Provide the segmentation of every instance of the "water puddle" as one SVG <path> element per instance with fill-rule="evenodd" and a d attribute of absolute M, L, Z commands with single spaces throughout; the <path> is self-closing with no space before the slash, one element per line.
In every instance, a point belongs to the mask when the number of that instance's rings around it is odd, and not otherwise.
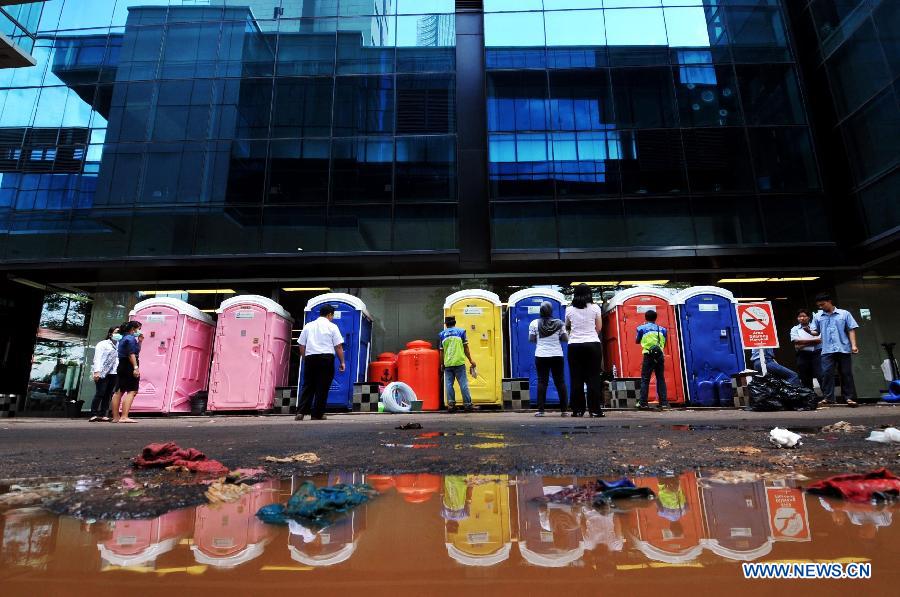
<path fill-rule="evenodd" d="M 0 515 L 0 580 L 4 596 L 41 594 L 106 595 L 172 593 L 212 595 L 289 593 L 299 587 L 322 594 L 409 595 L 488 592 L 492 595 L 535 595 L 559 592 L 695 595 L 710 588 L 744 594 L 774 590 L 820 595 L 863 589 L 867 594 L 892 593 L 900 580 L 896 559 L 900 530 L 892 524 L 897 508 L 860 505 L 805 494 L 798 486 L 809 481 L 778 474 L 688 473 L 666 477 L 638 477 L 634 482 L 655 492 L 656 500 L 634 499 L 604 509 L 581 503 L 548 503 L 544 497 L 565 487 L 595 480 L 587 478 L 492 475 L 369 475 L 335 473 L 312 478 L 297 477 L 260 483 L 234 502 L 180 509 L 149 519 L 97 521 L 55 516 L 38 507 L 10 509 Z M 367 482 L 381 494 L 324 529 L 292 522 L 289 526 L 265 525 L 254 515 L 262 506 L 284 502 L 302 482 L 312 480 L 317 486 Z M 741 567 L 742 562 L 864 562 L 872 565 L 872 579 L 864 581 L 745 581 Z"/>

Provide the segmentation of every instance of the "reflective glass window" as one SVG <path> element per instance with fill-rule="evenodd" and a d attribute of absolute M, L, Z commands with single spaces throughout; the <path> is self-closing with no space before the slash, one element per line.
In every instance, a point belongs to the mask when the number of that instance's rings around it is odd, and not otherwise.
<path fill-rule="evenodd" d="M 380 201 L 391 201 L 393 190 L 392 170 L 394 149 L 392 139 L 366 138 L 334 139 L 332 146 L 332 154 L 331 195 L 333 200 L 341 202 Z"/>
<path fill-rule="evenodd" d="M 260 233 L 261 213 L 260 208 L 240 206 L 224 206 L 199 210 L 195 239 L 194 255 L 229 255 L 254 254 L 260 251 Z"/>
<path fill-rule="evenodd" d="M 228 96 L 230 91 L 237 91 L 237 138 L 264 138 L 269 135 L 269 130 L 273 93 L 273 79 L 245 79 L 243 80 L 229 82 L 226 91 L 225 103 L 232 104 L 232 98 Z"/>
<path fill-rule="evenodd" d="M 620 183 L 621 138 L 619 132 L 588 132 L 572 133 L 554 132 L 552 136 L 553 176 L 555 183 L 557 196 L 561 198 L 587 196 L 617 195 L 621 192 Z"/>
<path fill-rule="evenodd" d="M 559 247 L 565 249 L 602 249 L 627 246 L 622 200 L 617 199 L 606 201 L 560 201 L 557 206 L 559 223 Z"/>
<path fill-rule="evenodd" d="M 868 20 L 825 62 L 831 82 L 833 93 L 838 106 L 839 114 L 843 116 L 852 112 L 886 86 L 892 79 L 881 47 L 872 24 Z"/>
<path fill-rule="evenodd" d="M 699 245 L 708 245 L 759 244 L 763 242 L 762 226 L 755 200 L 735 197 L 736 198 L 693 198 L 691 207 L 692 217 Z"/>
<path fill-rule="evenodd" d="M 771 64 L 769 65 L 737 65 L 736 68 L 740 86 L 744 111 L 749 124 L 800 124 L 805 122 L 804 108 L 795 71 L 793 65 Z"/>
<path fill-rule="evenodd" d="M 456 206 L 447 205 L 407 206 L 401 205 L 395 208 L 394 213 L 393 238 L 393 250 L 398 251 L 433 251 L 452 250 L 457 248 L 457 234 L 458 226 Z"/>
<path fill-rule="evenodd" d="M 636 247 L 671 247 L 696 245 L 696 240 L 688 199 L 672 199 L 634 198 L 625 200 L 625 213 L 629 244 Z"/>
<path fill-rule="evenodd" d="M 495 198 L 542 198 L 552 196 L 554 191 L 553 182 L 553 164 L 551 160 L 551 149 L 547 133 L 520 133 L 515 135 L 509 134 L 491 134 L 489 140 L 489 172 L 491 196 Z"/>
<path fill-rule="evenodd" d="M 72 258 L 89 258 L 103 257 L 120 258 L 128 253 L 130 238 L 132 215 L 130 210 L 86 210 L 75 212 L 72 221 L 66 249 L 66 256 Z"/>
<path fill-rule="evenodd" d="M 271 137 L 301 137 L 328 136 L 331 130 L 333 78 L 276 78 L 275 83 L 274 100 L 271 127 Z"/>
<path fill-rule="evenodd" d="M 267 191 L 267 203 L 327 202 L 328 193 L 330 150 L 330 141 L 326 139 L 272 140 L 269 153 L 269 179 Z"/>
<path fill-rule="evenodd" d="M 450 137 L 426 136 L 428 137 L 396 137 L 396 201 L 456 201 L 456 153 L 454 139 Z"/>
<path fill-rule="evenodd" d="M 348 18 L 338 19 L 337 73 L 342 74 L 387 73 L 394 70 L 396 40 L 396 16 L 375 16 Z"/>
<path fill-rule="evenodd" d="M 401 15 L 408 14 L 455 13 L 455 0 L 396 0 L 396 12 Z"/>
<path fill-rule="evenodd" d="M 869 235 L 872 236 L 886 232 L 900 225 L 900 178 L 900 168 L 868 187 L 859 194 L 864 211 Z"/>
<path fill-rule="evenodd" d="M 43 211 L 41 212 L 13 212 L 10 217 L 9 232 L 7 243 L 7 258 L 12 259 L 58 258 L 64 255 L 68 233 L 70 217 L 70 212 L 58 213 Z"/>
<path fill-rule="evenodd" d="M 751 169 L 747 167 L 750 161 L 745 130 L 740 128 L 707 129 L 685 129 L 682 133 L 690 187 L 693 193 L 703 192 L 750 191 L 754 189 Z"/>
<path fill-rule="evenodd" d="M 843 124 L 843 129 L 851 159 L 851 164 L 855 171 L 858 181 L 877 175 L 889 166 L 896 163 L 900 152 L 900 110 L 893 90 L 889 89 Z"/>
<path fill-rule="evenodd" d="M 456 35 L 454 14 L 433 14 L 416 16 L 399 16 L 397 20 L 397 71 L 402 72 L 440 72 L 453 70 L 455 65 L 455 51 Z"/>
<path fill-rule="evenodd" d="M 882 2 L 873 12 L 873 18 L 885 55 L 890 66 L 892 75 L 896 77 L 900 76 L 900 2 Z"/>
<path fill-rule="evenodd" d="M 669 67 L 657 68 L 612 69 L 612 81 L 615 104 L 615 120 L 617 125 L 624 128 L 652 128 L 671 127 L 676 125 L 676 113 L 672 72 Z"/>
<path fill-rule="evenodd" d="M 272 254 L 300 255 L 307 253 L 323 252 L 325 248 L 326 228 L 325 207 L 305 205 L 303 206 L 268 207 L 263 210 L 262 221 L 262 252 Z"/>
<path fill-rule="evenodd" d="M 622 9 L 606 11 L 606 35 L 607 43 L 611 46 L 652 46 L 668 44 L 664 14 L 662 8 L 648 8 L 644 9 Z"/>
<path fill-rule="evenodd" d="M 557 11 L 545 13 L 546 42 L 548 46 L 564 47 L 569 46 L 600 46 L 606 43 L 604 18 L 602 10 L 585 10 L 583 11 Z"/>
<path fill-rule="evenodd" d="M 505 251 L 513 250 L 530 251 L 545 249 L 555 250 L 558 246 L 555 208 L 553 202 L 542 202 L 538 203 L 499 203 L 491 206 L 492 244 L 494 250 Z"/>
<path fill-rule="evenodd" d="M 542 13 L 537 12 L 529 13 L 507 13 L 485 14 L 484 25 L 485 45 L 489 48 L 526 47 L 545 46 L 546 41 L 544 27 L 544 19 Z"/>
<path fill-rule="evenodd" d="M 327 222 L 327 251 L 333 253 L 390 251 L 392 242 L 391 205 L 355 205 L 333 206 L 329 208 Z"/>
<path fill-rule="evenodd" d="M 334 73 L 337 38 L 336 33 L 337 23 L 336 19 L 298 19 L 296 20 L 280 20 L 277 48 L 276 75 L 328 75 Z M 265 57 L 272 51 L 272 40 L 267 38 L 253 45 L 256 54 Z"/>
<path fill-rule="evenodd" d="M 828 211 L 823 203 L 823 197 L 819 195 L 812 196 L 784 196 L 762 197 L 760 200 L 767 242 L 777 244 L 792 244 L 814 242 L 823 242 L 833 238 L 827 216 Z"/>
<path fill-rule="evenodd" d="M 547 130 L 549 125 L 547 74 L 541 71 L 540 72 L 497 72 L 488 74 L 488 130 L 493 131 L 506 131 Z"/>
<path fill-rule="evenodd" d="M 267 141 L 248 141 L 232 144 L 230 159 L 227 172 L 228 172 L 226 202 L 231 203 L 258 204 L 262 202 L 265 180 L 268 145 Z"/>
<path fill-rule="evenodd" d="M 761 127 L 749 129 L 751 146 L 757 180 L 757 189 L 762 192 L 784 192 L 812 190 L 819 187 L 815 161 L 807 128 L 793 127 Z"/>
<path fill-rule="evenodd" d="M 196 210 L 185 208 L 159 208 L 155 209 L 143 209 L 135 213 L 130 234 L 129 256 L 153 256 L 186 255 L 191 254 L 196 228 Z"/>
<path fill-rule="evenodd" d="M 742 122 L 734 73 L 731 66 L 716 66 L 708 64 L 683 64 L 675 69 L 674 73 L 681 126 L 721 126 L 741 124 Z"/>
<path fill-rule="evenodd" d="M 712 45 L 710 31 L 710 25 L 707 21 L 707 12 L 703 6 L 693 6 L 691 7 L 666 7 L 664 11 L 667 39 L 670 47 L 677 48 L 685 47 L 690 48 L 708 48 Z M 679 4 L 678 1 L 671 4 Z"/>
<path fill-rule="evenodd" d="M 433 74 L 421 75 L 398 75 L 397 80 L 397 134 L 436 134 L 453 132 L 455 128 L 456 106 L 456 89 L 453 75 Z"/>
<path fill-rule="evenodd" d="M 394 76 L 372 76 L 368 77 L 340 77 L 335 81 L 334 136 L 348 136 L 372 134 L 391 134 L 394 130 L 395 105 L 394 88 Z"/>
<path fill-rule="evenodd" d="M 663 130 L 649 131 L 619 131 L 619 141 L 623 191 L 627 194 L 687 194 L 688 188 L 685 173 L 685 163 L 683 146 L 680 132 Z"/>
<path fill-rule="evenodd" d="M 569 131 L 608 130 L 612 128 L 613 119 L 612 110 L 612 96 L 608 70 L 599 71 L 554 71 L 549 74 L 550 96 L 549 102 L 550 110 L 550 129 L 560 131 Z"/>
<path fill-rule="evenodd" d="M 483 4 L 485 13 L 498 12 L 521 11 L 539 11 L 543 9 L 543 0 L 484 0 Z"/>
<path fill-rule="evenodd" d="M 731 34 L 732 52 L 736 62 L 752 62 L 785 61 L 790 59 L 787 43 L 787 38 L 779 7 L 773 6 L 755 6 L 751 7 L 731 6 L 727 8 L 727 23 Z"/>

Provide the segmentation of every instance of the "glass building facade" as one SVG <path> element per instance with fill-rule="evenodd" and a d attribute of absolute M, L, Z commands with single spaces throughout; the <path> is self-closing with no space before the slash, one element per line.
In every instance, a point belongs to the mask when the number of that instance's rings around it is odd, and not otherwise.
<path fill-rule="evenodd" d="M 814 0 L 794 3 L 792 15 L 811 76 L 818 90 L 831 99 L 822 115 L 822 134 L 830 148 L 843 147 L 836 160 L 851 166 L 837 169 L 845 175 L 837 181 L 837 191 L 853 198 L 858 207 L 862 222 L 861 240 L 871 240 L 898 235 L 900 231 L 900 3 L 888 0 Z"/>

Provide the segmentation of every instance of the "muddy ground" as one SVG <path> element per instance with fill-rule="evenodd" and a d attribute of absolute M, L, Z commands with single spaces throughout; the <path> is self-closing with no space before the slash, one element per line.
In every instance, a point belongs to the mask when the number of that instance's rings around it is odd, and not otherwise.
<path fill-rule="evenodd" d="M 859 471 L 884 466 L 900 470 L 900 444 L 885 445 L 863 440 L 871 430 L 900 424 L 900 406 L 870 406 L 853 409 L 837 407 L 814 412 L 762 413 L 731 411 L 610 412 L 605 419 L 561 418 L 556 413 L 539 420 L 530 413 L 477 412 L 472 414 L 336 415 L 323 422 L 297 422 L 286 416 L 241 416 L 144 418 L 132 426 L 61 419 L 0 419 L 0 479 L 87 475 L 103 477 L 121 476 L 144 445 L 151 442 L 174 441 L 185 447 L 196 447 L 232 468 L 265 466 L 275 475 L 312 474 L 336 470 L 390 474 L 409 472 L 568 475 L 664 474 L 693 468 L 770 471 Z M 804 434 L 803 447 L 793 450 L 777 449 L 768 444 L 768 431 L 778 425 Z M 260 458 L 268 455 L 283 456 L 301 452 L 314 452 L 322 459 L 316 464 L 264 464 Z M 822 433 L 820 427 L 842 420 L 865 427 L 865 431 Z M 421 423 L 422 430 L 396 430 L 398 424 Z"/>

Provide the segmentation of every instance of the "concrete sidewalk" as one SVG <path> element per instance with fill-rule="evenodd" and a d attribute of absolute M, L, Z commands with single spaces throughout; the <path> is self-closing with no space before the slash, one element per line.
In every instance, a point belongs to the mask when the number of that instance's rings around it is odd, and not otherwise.
<path fill-rule="evenodd" d="M 186 447 L 195 447 L 231 466 L 260 466 L 262 456 L 312 451 L 323 459 L 317 466 L 277 465 L 277 473 L 322 472 L 336 469 L 376 473 L 419 472 L 461 473 L 484 472 L 559 474 L 613 474 L 621 472 L 660 472 L 693 468 L 821 469 L 842 470 L 898 465 L 900 448 L 863 441 L 871 429 L 900 424 L 900 406 L 879 405 L 856 408 L 835 407 L 811 412 L 756 413 L 732 410 L 679 410 L 664 412 L 612 411 L 604 419 L 564 418 L 550 411 L 545 418 L 535 418 L 532 413 L 480 412 L 450 415 L 444 413 L 331 415 L 327 421 L 294 421 L 292 416 L 144 417 L 134 424 L 89 423 L 85 420 L 25 418 L 0 420 L 0 478 L 69 475 L 120 474 L 145 444 L 173 440 Z M 775 426 L 787 427 L 808 437 L 800 450 L 777 450 L 767 444 L 768 431 Z M 818 428 L 842 420 L 865 427 L 865 432 L 822 434 Z M 728 453 L 717 448 L 742 446 L 760 449 L 758 454 Z M 419 422 L 422 430 L 395 430 L 395 426 Z"/>

